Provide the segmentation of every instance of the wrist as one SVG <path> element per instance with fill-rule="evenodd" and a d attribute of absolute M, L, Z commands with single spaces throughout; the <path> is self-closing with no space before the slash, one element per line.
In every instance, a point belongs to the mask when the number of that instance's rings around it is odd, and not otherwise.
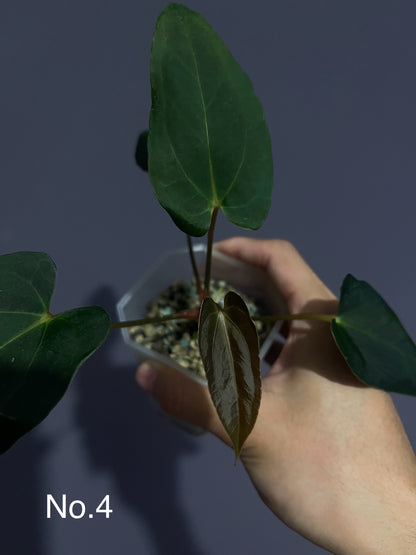
<path fill-rule="evenodd" d="M 392 489 L 389 494 L 380 496 L 368 491 L 362 492 L 354 498 L 350 498 L 351 502 L 348 507 L 348 516 L 343 515 L 343 521 L 337 523 L 337 527 L 340 532 L 338 546 L 334 551 L 337 555 L 390 555 L 394 553 L 402 555 L 414 555 L 416 551 L 416 489 L 409 489 L 401 491 Z"/>

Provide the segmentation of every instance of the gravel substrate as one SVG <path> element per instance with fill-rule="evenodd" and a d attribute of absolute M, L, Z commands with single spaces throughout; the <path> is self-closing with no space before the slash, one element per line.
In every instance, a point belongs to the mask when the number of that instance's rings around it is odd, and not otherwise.
<path fill-rule="evenodd" d="M 148 348 L 170 357 L 186 368 L 194 371 L 205 379 L 205 372 L 200 358 L 197 335 L 197 322 L 189 320 L 173 320 L 156 324 L 147 324 L 130 328 L 130 335 L 137 342 Z M 149 302 L 147 306 L 147 314 L 142 317 L 160 317 L 169 315 L 199 306 L 199 299 L 196 288 L 195 283 L 187 283 L 183 281 L 176 281 L 166 290 L 156 298 Z M 251 316 L 260 315 L 260 309 L 252 299 L 228 285 L 225 281 L 211 280 L 210 295 L 214 300 L 221 305 L 224 297 L 228 291 L 236 291 L 245 301 Z M 269 332 L 271 326 L 257 320 L 255 324 L 259 335 L 260 345 Z"/>

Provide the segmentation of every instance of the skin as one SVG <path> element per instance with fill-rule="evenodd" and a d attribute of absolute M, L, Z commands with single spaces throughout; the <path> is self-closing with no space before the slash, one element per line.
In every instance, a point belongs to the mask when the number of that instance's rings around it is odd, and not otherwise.
<path fill-rule="evenodd" d="M 288 328 L 287 341 L 262 383 L 262 400 L 257 423 L 241 451 L 241 459 L 259 495 L 272 512 L 290 527 L 311 541 L 335 554 L 416 554 L 416 458 L 389 394 L 364 385 L 354 377 L 336 347 L 325 321 L 292 321 Z M 276 290 L 276 297 L 289 314 L 308 312 L 334 314 L 337 308 L 337 299 L 305 262 L 294 247 L 286 241 L 234 238 L 217 244 L 216 248 L 225 254 L 265 270 Z M 137 371 L 138 384 L 153 396 L 167 413 L 202 427 L 211 432 L 229 445 L 229 441 L 212 405 L 207 389 L 168 367 L 145 362 Z"/>

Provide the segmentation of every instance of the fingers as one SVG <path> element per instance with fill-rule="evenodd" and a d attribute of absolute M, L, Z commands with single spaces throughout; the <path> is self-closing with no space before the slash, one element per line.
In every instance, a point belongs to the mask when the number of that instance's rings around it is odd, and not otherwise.
<path fill-rule="evenodd" d="M 236 237 L 215 244 L 215 248 L 224 254 L 240 260 L 250 265 L 257 266 L 263 269 L 267 272 L 278 291 L 285 301 L 290 313 L 301 312 L 308 303 L 313 300 L 334 300 L 334 296 L 303 259 L 299 253 L 292 244 L 284 240 L 260 240 L 241 237 Z"/>
<path fill-rule="evenodd" d="M 208 388 L 200 384 L 176 370 L 151 360 L 142 364 L 137 370 L 136 377 L 138 384 L 156 400 L 164 411 L 174 418 L 183 420 L 213 433 L 226 442 L 226 435 L 210 398 Z"/>

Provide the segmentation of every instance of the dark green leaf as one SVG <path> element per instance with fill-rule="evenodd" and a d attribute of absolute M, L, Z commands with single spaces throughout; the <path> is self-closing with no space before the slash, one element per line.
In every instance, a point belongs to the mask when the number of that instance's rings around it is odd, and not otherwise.
<path fill-rule="evenodd" d="M 143 171 L 148 172 L 148 152 L 147 143 L 149 131 L 145 130 L 145 131 L 141 132 L 138 138 L 135 151 L 135 159 L 137 164 Z"/>
<path fill-rule="evenodd" d="M 22 435 L 42 421 L 61 398 L 80 364 L 99 347 L 108 333 L 110 322 L 106 313 L 101 307 L 91 307 L 72 310 L 53 316 L 49 312 L 49 304 L 54 288 L 56 269 L 52 260 L 45 253 L 19 252 L 0 256 L 0 453 L 4 452 Z"/>
<path fill-rule="evenodd" d="M 221 40 L 201 15 L 177 4 L 170 4 L 159 17 L 153 40 L 151 63 L 152 104 L 148 145 L 149 151 L 149 175 L 159 201 L 182 230 L 190 235 L 201 236 L 208 230 L 213 210 L 220 207 L 230 221 L 244 228 L 257 229 L 263 222 L 269 210 L 273 180 L 273 171 L 270 139 L 262 108 L 250 81 Z"/>
<path fill-rule="evenodd" d="M 251 319 L 246 306 L 240 296 L 233 292 L 229 292 L 224 298 L 224 310 L 210 298 L 205 299 L 202 305 L 199 323 L 199 345 L 211 396 L 219 416 L 233 444 L 237 459 L 242 446 L 254 426 L 259 409 L 261 394 L 261 384 L 258 337 L 255 326 Z"/>
<path fill-rule="evenodd" d="M 338 316 L 332 321 L 331 326 L 332 333 L 339 348 L 350 367 L 359 379 L 367 384 L 384 390 L 412 395 L 416 395 L 416 346 L 403 327 L 396 315 L 378 293 L 366 282 L 356 280 L 352 275 L 347 275 L 342 285 L 340 303 Z"/>

